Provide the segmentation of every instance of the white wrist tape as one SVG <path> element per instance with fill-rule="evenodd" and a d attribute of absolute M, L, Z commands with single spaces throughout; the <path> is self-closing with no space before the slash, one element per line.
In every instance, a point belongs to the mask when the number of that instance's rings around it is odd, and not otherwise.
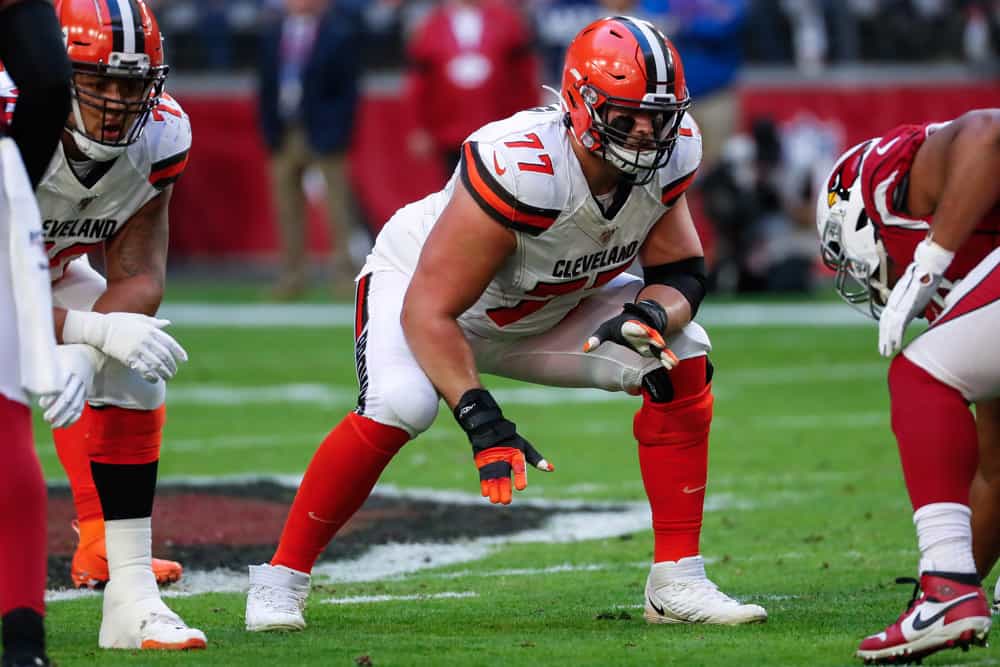
<path fill-rule="evenodd" d="M 920 268 L 930 274 L 940 276 L 948 269 L 955 255 L 956 252 L 948 250 L 936 243 L 929 237 L 918 244 L 914 252 L 914 263 Z"/>

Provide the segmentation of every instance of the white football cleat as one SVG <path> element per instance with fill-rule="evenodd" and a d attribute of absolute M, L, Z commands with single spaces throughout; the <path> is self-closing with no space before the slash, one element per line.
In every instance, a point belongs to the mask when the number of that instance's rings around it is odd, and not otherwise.
<path fill-rule="evenodd" d="M 254 632 L 284 630 L 295 631 L 304 629 L 306 624 L 303 614 L 310 587 L 311 575 L 278 565 L 263 564 L 249 567 L 250 584 L 247 597 L 245 622 L 247 631 Z"/>
<path fill-rule="evenodd" d="M 726 595 L 706 576 L 703 559 L 700 555 L 680 559 L 679 561 L 666 561 L 653 564 L 646 582 L 644 615 L 648 623 L 700 623 L 733 625 L 749 623 L 761 623 L 767 621 L 767 611 L 757 604 L 744 604 Z"/>
<path fill-rule="evenodd" d="M 178 615 L 167 607 L 157 594 L 137 599 L 128 599 L 126 592 L 119 593 L 115 586 L 116 582 L 112 580 L 107 585 L 104 593 L 102 621 L 99 634 L 99 647 L 107 649 L 149 649 L 170 650 L 205 649 L 207 642 L 204 633 L 198 629 L 189 627 Z"/>

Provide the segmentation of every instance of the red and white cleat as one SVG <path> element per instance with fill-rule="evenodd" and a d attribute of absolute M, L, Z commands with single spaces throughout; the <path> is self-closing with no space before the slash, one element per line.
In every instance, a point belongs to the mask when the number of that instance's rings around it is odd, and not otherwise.
<path fill-rule="evenodd" d="M 862 641 L 856 654 L 867 664 L 886 664 L 915 662 L 939 650 L 957 647 L 967 650 L 972 645 L 985 646 L 991 626 L 990 607 L 977 575 L 926 571 L 918 581 L 911 578 L 898 578 L 896 583 L 913 583 L 915 587 L 909 606 L 897 620 L 881 632 L 867 637 Z"/>

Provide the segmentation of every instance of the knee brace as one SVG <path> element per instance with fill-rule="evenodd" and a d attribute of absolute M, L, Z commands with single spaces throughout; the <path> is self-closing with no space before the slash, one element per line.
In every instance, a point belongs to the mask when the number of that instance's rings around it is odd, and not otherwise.
<path fill-rule="evenodd" d="M 155 410 L 133 410 L 110 406 L 93 409 L 90 416 L 88 438 L 89 442 L 88 449 L 91 460 L 98 463 L 111 464 L 146 464 L 158 461 L 162 437 L 162 429 L 165 423 L 165 406 L 161 406 Z"/>

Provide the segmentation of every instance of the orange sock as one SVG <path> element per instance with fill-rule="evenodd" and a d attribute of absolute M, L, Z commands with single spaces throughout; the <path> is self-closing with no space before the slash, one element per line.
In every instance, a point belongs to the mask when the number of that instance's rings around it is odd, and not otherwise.
<path fill-rule="evenodd" d="M 69 427 L 52 430 L 56 451 L 68 478 L 75 506 L 77 519 L 81 523 L 102 518 L 102 510 L 99 497 L 92 476 L 88 451 L 90 446 L 89 438 L 94 411 L 88 404 L 78 421 Z"/>
<path fill-rule="evenodd" d="M 409 435 L 401 429 L 381 424 L 352 412 L 347 415 L 326 437 L 316 452 L 306 471 L 291 508 L 277 549 L 271 563 L 308 573 L 335 534 L 361 506 L 370 494 L 378 478 L 393 457 L 409 439 Z"/>
<path fill-rule="evenodd" d="M 665 403 L 654 403 L 647 392 L 643 391 L 643 404 L 634 421 L 634 433 L 639 443 L 639 461 L 645 489 L 651 506 L 654 537 L 654 562 L 673 561 L 698 554 L 707 476 L 709 431 L 712 415 L 713 398 L 710 387 L 706 382 L 706 357 L 682 361 L 669 375 L 675 393 L 672 401 Z"/>

